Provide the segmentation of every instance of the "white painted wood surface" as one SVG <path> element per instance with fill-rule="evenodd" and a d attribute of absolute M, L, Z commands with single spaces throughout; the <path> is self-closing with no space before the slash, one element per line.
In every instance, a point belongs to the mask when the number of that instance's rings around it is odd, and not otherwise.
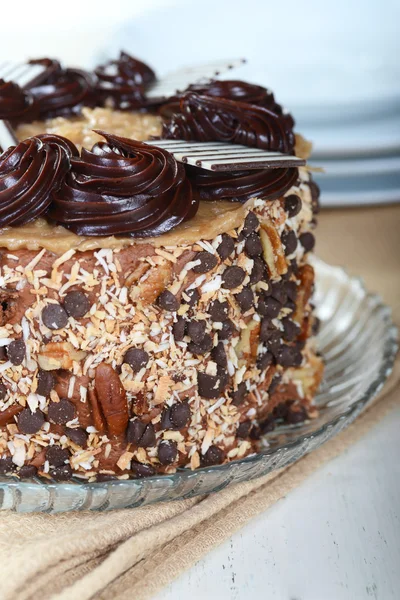
<path fill-rule="evenodd" d="M 398 600 L 400 596 L 400 410 L 396 410 L 383 420 L 361 441 L 323 468 L 286 497 L 204 558 L 157 596 L 156 600 L 207 599 L 234 600 Z"/>

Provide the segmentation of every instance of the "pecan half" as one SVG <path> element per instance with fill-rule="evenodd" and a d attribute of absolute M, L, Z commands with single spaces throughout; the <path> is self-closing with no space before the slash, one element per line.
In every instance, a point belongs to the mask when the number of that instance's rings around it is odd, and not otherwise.
<path fill-rule="evenodd" d="M 95 390 L 104 416 L 106 421 L 108 430 L 111 435 L 121 435 L 125 432 L 129 418 L 126 394 L 118 374 L 109 364 L 103 362 L 97 366 L 95 374 Z"/>
<path fill-rule="evenodd" d="M 92 412 L 93 424 L 97 431 L 102 434 L 105 433 L 106 428 L 104 419 L 96 392 L 94 389 L 88 388 L 88 397 Z"/>

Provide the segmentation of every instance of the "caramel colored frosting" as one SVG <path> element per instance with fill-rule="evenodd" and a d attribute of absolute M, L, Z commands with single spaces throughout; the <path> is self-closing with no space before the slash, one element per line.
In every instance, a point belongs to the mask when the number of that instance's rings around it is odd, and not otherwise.
<path fill-rule="evenodd" d="M 208 240 L 237 227 L 242 223 L 248 209 L 252 206 L 254 202 L 250 201 L 245 204 L 236 204 L 228 202 L 214 202 L 200 203 L 198 212 L 192 219 L 181 224 L 172 231 L 154 238 L 138 239 L 111 236 L 107 237 L 95 237 L 79 236 L 61 226 L 54 226 L 41 219 L 20 227 L 8 227 L 0 230 L 0 247 L 7 248 L 10 252 L 21 249 L 38 250 L 43 248 L 58 255 L 62 255 L 69 250 L 85 251 L 103 248 L 117 249 L 134 244 L 146 243 L 157 247 L 166 246 L 189 245 L 201 239 Z"/>

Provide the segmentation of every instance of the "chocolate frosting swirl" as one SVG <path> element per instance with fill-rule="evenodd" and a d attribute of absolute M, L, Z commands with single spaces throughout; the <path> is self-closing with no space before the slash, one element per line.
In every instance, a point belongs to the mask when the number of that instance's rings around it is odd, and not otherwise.
<path fill-rule="evenodd" d="M 168 231 L 183 221 L 192 218 L 198 210 L 198 201 L 193 199 L 190 182 L 186 177 L 184 166 L 177 162 L 169 152 L 137 141 L 97 131 L 106 141 L 95 144 L 91 151 L 82 149 L 80 158 L 73 158 L 71 162 L 72 168 L 60 190 L 55 193 L 50 215 L 55 220 L 78 234 L 92 236 L 125 234 L 134 237 L 156 236 Z"/>
<path fill-rule="evenodd" d="M 186 92 L 194 92 L 198 94 L 219 98 L 223 98 L 235 101 L 239 101 L 254 104 L 268 108 L 277 114 L 285 117 L 288 121 L 288 126 L 293 128 L 294 124 L 293 119 L 289 113 L 284 114 L 282 108 L 275 100 L 273 93 L 264 87 L 238 80 L 213 80 L 207 83 L 193 84 L 188 87 Z M 166 118 L 170 118 L 172 114 L 180 112 L 180 99 L 182 94 L 170 99 L 160 107 L 159 111 L 160 115 Z"/>
<path fill-rule="evenodd" d="M 245 202 L 251 198 L 262 198 L 268 200 L 273 200 L 280 197 L 295 184 L 298 177 L 298 168 L 285 168 L 254 170 L 230 173 L 223 172 L 219 173 L 203 170 L 196 167 L 186 166 L 187 174 L 192 184 L 194 198 L 201 200 L 224 200 L 234 202 Z"/>
<path fill-rule="evenodd" d="M 221 141 L 288 153 L 292 153 L 294 149 L 294 135 L 292 127 L 292 120 L 286 119 L 285 115 L 279 114 L 270 108 L 249 103 L 202 95 L 191 92 L 182 95 L 180 102 L 180 113 L 175 115 L 163 125 L 162 137 L 168 139 L 196 140 L 201 141 Z"/>
<path fill-rule="evenodd" d="M 12 82 L 6 82 L 2 79 L 0 79 L 0 119 L 5 120 L 24 119 L 28 120 L 33 111 L 34 101 L 32 96 L 24 91 L 20 86 Z"/>
<path fill-rule="evenodd" d="M 95 74 L 98 80 L 96 86 L 96 91 L 99 101 L 103 104 L 110 100 L 114 108 L 125 109 L 135 109 L 143 107 L 147 104 L 144 94 L 144 89 L 156 79 L 155 73 L 148 65 L 124 52 L 121 50 L 119 59 L 110 61 L 103 65 L 98 66 L 95 70 Z"/>
<path fill-rule="evenodd" d="M 48 70 L 48 74 L 46 79 L 43 84 L 31 87 L 30 92 L 34 97 L 38 110 L 38 117 L 42 119 L 58 116 L 70 116 L 79 113 L 83 105 L 94 106 L 94 78 L 88 72 L 78 69 L 73 69 L 69 68 L 63 69 L 58 61 L 47 59 L 41 59 L 34 61 L 29 61 L 33 64 L 43 64 Z"/>
<path fill-rule="evenodd" d="M 70 165 L 70 158 L 73 152 L 78 152 L 71 142 L 60 136 L 51 135 L 51 136 L 44 135 L 39 137 L 32 137 L 10 148 L 0 156 L 0 227 L 11 225 L 18 226 L 37 218 L 47 210 L 51 202 L 52 192 L 58 189 Z"/>

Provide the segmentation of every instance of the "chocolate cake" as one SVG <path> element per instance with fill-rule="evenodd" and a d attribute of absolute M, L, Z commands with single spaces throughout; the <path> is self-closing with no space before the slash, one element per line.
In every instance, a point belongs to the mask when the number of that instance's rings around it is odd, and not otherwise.
<path fill-rule="evenodd" d="M 151 99 L 145 94 L 156 79 L 153 69 L 123 53 L 119 59 L 90 73 L 62 67 L 56 60 L 38 61 L 46 68 L 44 81 L 22 88 L 14 83 L 0 82 L 0 119 L 8 121 L 17 141 L 0 156 L 0 474 L 23 478 L 37 476 L 58 480 L 95 480 L 135 478 L 225 463 L 258 451 L 261 437 L 278 424 L 295 424 L 316 416 L 313 400 L 322 376 L 323 364 L 316 351 L 314 337 L 318 324 L 312 306 L 314 271 L 308 260 L 313 250 L 319 191 L 305 162 L 310 145 L 293 132 L 294 122 L 267 89 L 236 80 L 195 83 L 168 98 Z M 214 149 L 212 168 L 190 164 L 162 140 L 180 140 Z M 264 155 L 280 161 L 278 166 L 256 168 Z"/>

